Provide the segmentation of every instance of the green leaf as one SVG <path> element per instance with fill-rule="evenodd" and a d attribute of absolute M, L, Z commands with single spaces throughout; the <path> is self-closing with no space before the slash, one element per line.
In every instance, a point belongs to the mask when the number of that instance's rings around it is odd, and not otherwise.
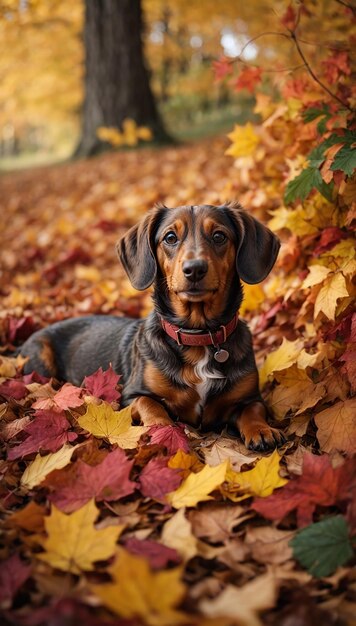
<path fill-rule="evenodd" d="M 311 108 L 305 110 L 302 115 L 304 121 L 307 123 L 312 121 L 323 115 L 323 116 L 327 116 L 330 117 L 330 112 L 328 106 L 324 104 L 321 108 L 315 107 L 309 107 Z"/>
<path fill-rule="evenodd" d="M 330 118 L 331 117 L 327 115 L 323 117 L 322 117 L 318 123 L 317 126 L 317 130 L 320 136 L 325 134 L 327 130 L 327 125 L 326 127 L 327 122 Z"/>
<path fill-rule="evenodd" d="M 356 150 L 348 145 L 344 145 L 337 153 L 332 164 L 330 168 L 333 171 L 337 170 L 341 170 L 347 174 L 347 175 L 351 177 L 356 167 Z"/>
<path fill-rule="evenodd" d="M 313 189 L 317 189 L 323 196 L 329 200 L 332 198 L 332 187 L 323 181 L 320 171 L 315 167 L 310 166 L 303 170 L 298 176 L 288 183 L 284 198 L 286 204 L 298 199 L 302 201 L 306 198 Z"/>
<path fill-rule="evenodd" d="M 345 519 L 340 515 L 325 519 L 317 523 L 311 525 L 302 530 L 291 540 L 290 545 L 293 550 L 293 556 L 312 575 L 318 578 L 330 575 L 340 566 L 346 563 L 353 555 L 353 549 L 348 534 L 348 528 Z"/>

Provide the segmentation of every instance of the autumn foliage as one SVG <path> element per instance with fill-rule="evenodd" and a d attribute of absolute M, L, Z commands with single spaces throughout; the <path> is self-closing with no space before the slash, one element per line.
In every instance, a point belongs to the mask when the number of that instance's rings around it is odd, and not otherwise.
<path fill-rule="evenodd" d="M 333 51 L 314 72 L 307 63 L 302 74 L 279 74 L 274 80 L 275 98 L 262 89 L 263 72 L 224 58 L 215 62 L 217 79 L 228 81 L 230 89 L 246 89 L 256 94 L 255 111 L 261 122 L 235 127 L 228 136 L 189 146 L 121 153 L 37 171 L 8 175 L 2 180 L 2 197 L 7 219 L 1 254 L 3 308 L 0 319 L 3 355 L 0 359 L 0 409 L 3 446 L 1 501 L 3 534 L 0 601 L 5 623 L 28 626 L 55 625 L 82 621 L 89 626 L 170 626 L 177 624 L 212 626 L 258 626 L 262 624 L 349 624 L 352 617 L 352 548 L 356 525 L 355 443 L 356 439 L 354 274 L 356 266 L 354 238 L 355 212 L 355 96 L 350 81 L 349 41 L 345 39 L 345 50 Z M 261 389 L 276 422 L 289 438 L 284 447 L 268 456 L 252 453 L 225 433 L 201 435 L 180 423 L 168 425 L 156 420 L 132 426 L 130 408 L 120 409 L 120 376 L 111 370 L 100 370 L 85 379 L 81 387 L 22 373 L 23 360 L 13 350 L 38 327 L 72 316 L 90 314 L 145 315 L 151 306 L 150 294 L 135 293 L 115 259 L 114 242 L 157 200 L 168 205 L 218 203 L 233 197 L 278 233 L 283 244 L 276 269 L 262 285 L 246 286 L 242 314 L 250 323 L 259 367 Z M 300 20 L 308 18 L 291 7 L 283 14 L 282 25 L 293 43 Z M 353 11 L 340 6 L 349 20 Z"/>

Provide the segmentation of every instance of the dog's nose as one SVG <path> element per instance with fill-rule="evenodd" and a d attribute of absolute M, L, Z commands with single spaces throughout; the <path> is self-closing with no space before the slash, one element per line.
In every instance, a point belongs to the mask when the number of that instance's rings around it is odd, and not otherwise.
<path fill-rule="evenodd" d="M 189 281 L 196 282 L 202 279 L 206 274 L 208 270 L 208 265 L 207 261 L 200 259 L 195 260 L 190 260 L 184 261 L 182 266 L 183 272 L 185 276 Z"/>

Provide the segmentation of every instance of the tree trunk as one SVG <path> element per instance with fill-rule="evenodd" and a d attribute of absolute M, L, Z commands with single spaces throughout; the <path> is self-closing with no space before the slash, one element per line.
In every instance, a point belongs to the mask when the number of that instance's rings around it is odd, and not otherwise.
<path fill-rule="evenodd" d="M 149 82 L 148 73 L 144 63 L 142 39 L 141 41 L 142 22 L 141 0 L 85 0 L 85 15 L 84 40 L 86 55 L 85 94 L 81 139 L 74 156 L 91 155 L 103 150 L 103 144 L 96 135 L 97 128 L 102 126 L 120 128 L 124 119 L 129 118 L 135 120 L 137 124 L 150 127 L 156 140 L 161 141 L 169 140 L 159 116 Z"/>

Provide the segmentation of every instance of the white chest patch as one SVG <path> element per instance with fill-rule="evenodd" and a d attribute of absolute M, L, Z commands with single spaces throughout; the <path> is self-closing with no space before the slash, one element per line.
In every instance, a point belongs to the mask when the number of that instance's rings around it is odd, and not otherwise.
<path fill-rule="evenodd" d="M 209 363 L 209 358 L 210 354 L 208 349 L 205 347 L 205 354 L 203 359 L 194 367 L 194 371 L 196 375 L 201 381 L 200 383 L 193 385 L 199 395 L 199 401 L 195 407 L 197 414 L 200 414 L 203 407 L 204 407 L 207 396 L 212 386 L 213 379 L 222 379 L 226 377 L 223 374 L 212 368 Z"/>

